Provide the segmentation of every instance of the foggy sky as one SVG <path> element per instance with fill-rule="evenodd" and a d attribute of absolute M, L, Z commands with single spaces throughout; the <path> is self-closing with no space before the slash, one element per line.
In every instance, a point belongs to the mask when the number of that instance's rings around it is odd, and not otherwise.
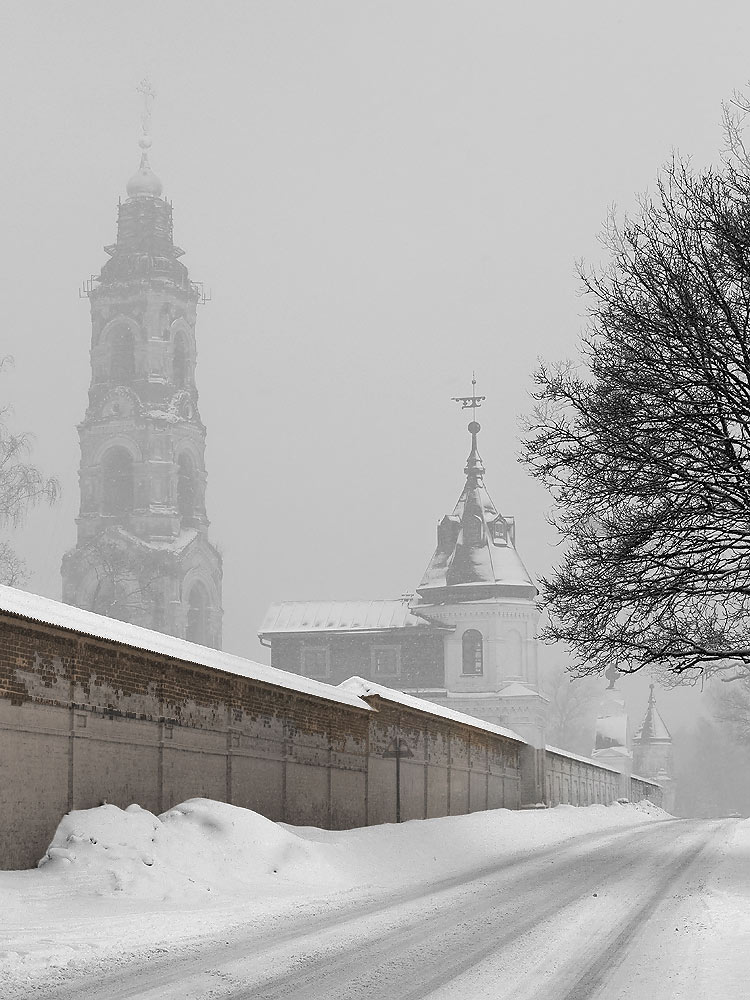
<path fill-rule="evenodd" d="M 518 550 L 535 579 L 551 570 L 555 539 L 544 518 L 549 499 L 516 462 L 518 416 L 527 411 L 536 358 L 574 357 L 586 310 L 575 278 L 575 260 L 599 261 L 598 235 L 611 205 L 628 212 L 675 147 L 702 164 L 718 158 L 720 104 L 747 81 L 750 10 L 745 3 L 595 2 L 512 4 L 491 0 L 332 0 L 241 2 L 132 2 L 125 6 L 49 0 L 16 7 L 4 20 L 2 173 L 4 310 L 1 352 L 15 355 L 16 368 L 0 386 L 15 410 L 14 425 L 36 434 L 35 460 L 63 482 L 58 507 L 34 513 L 18 544 L 35 571 L 29 589 L 59 599 L 61 556 L 75 541 L 79 454 L 76 426 L 85 413 L 89 380 L 89 311 L 77 288 L 106 260 L 102 247 L 115 238 L 117 200 L 138 163 L 138 81 L 149 72 L 155 89 L 152 164 L 174 206 L 175 235 L 193 280 L 204 281 L 213 301 L 199 311 L 197 385 L 207 430 L 208 509 L 212 539 L 224 553 L 224 649 L 265 660 L 255 634 L 268 604 L 279 599 L 387 599 L 415 589 L 434 547 L 436 520 L 455 505 L 469 442 L 465 416 L 449 398 L 468 391 L 473 368 L 485 395 L 480 443 L 489 491 L 503 513 L 516 516 Z M 695 697 L 662 695 L 664 717 L 695 710 Z M 637 716 L 645 710 L 645 677 L 633 689 Z"/>

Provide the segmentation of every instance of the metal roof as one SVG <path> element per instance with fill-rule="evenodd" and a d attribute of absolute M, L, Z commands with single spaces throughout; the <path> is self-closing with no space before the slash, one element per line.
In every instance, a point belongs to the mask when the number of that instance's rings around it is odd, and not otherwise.
<path fill-rule="evenodd" d="M 285 602 L 273 604 L 269 609 L 258 633 L 261 637 L 274 634 L 282 634 L 332 632 L 369 632 L 418 627 L 424 630 L 437 629 L 412 613 L 407 599 L 373 601 Z"/>

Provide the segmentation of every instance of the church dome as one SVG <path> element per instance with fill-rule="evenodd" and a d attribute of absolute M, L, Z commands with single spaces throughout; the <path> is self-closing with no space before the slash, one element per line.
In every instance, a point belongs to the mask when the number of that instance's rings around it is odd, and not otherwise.
<path fill-rule="evenodd" d="M 144 140 L 141 140 L 142 153 L 140 166 L 127 182 L 126 189 L 128 197 L 137 197 L 141 196 L 160 197 L 162 190 L 162 183 L 152 170 L 149 163 L 147 149 L 144 144 Z"/>

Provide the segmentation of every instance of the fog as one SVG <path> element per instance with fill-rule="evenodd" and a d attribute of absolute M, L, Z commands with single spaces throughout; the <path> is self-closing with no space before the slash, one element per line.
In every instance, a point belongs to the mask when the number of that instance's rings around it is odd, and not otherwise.
<path fill-rule="evenodd" d="M 106 260 L 102 247 L 114 239 L 117 203 L 138 163 L 138 81 L 148 72 L 156 91 L 151 162 L 174 206 L 175 235 L 193 280 L 204 282 L 212 300 L 199 310 L 197 383 L 207 436 L 208 514 L 224 560 L 224 649 L 264 660 L 256 634 L 267 605 L 276 600 L 397 597 L 417 585 L 433 549 L 436 521 L 456 503 L 469 442 L 464 418 L 450 397 L 468 392 L 473 370 L 483 395 L 481 447 L 488 488 L 503 513 L 516 516 L 518 550 L 535 579 L 551 570 L 557 541 L 545 518 L 549 498 L 516 461 L 519 417 L 528 409 L 536 359 L 574 357 L 585 318 L 574 262 L 602 259 L 597 236 L 611 206 L 626 213 L 675 147 L 701 164 L 717 158 L 721 147 L 720 104 L 746 81 L 750 10 L 743 4 L 577 2 L 560 6 L 441 0 L 181 3 L 135 1 L 122 8 L 81 2 L 21 4 L 6 19 L 3 63 L 4 333 L 0 353 L 15 355 L 16 366 L 1 387 L 14 408 L 13 425 L 36 434 L 35 460 L 64 486 L 58 505 L 34 512 L 17 543 L 34 572 L 28 588 L 59 599 L 61 556 L 75 540 L 79 453 L 76 425 L 84 416 L 90 375 L 88 302 L 77 290 Z M 667 722 L 683 724 L 702 710 L 699 694 L 661 692 L 659 703 Z M 622 682 L 636 724 L 645 710 L 648 676 Z"/>

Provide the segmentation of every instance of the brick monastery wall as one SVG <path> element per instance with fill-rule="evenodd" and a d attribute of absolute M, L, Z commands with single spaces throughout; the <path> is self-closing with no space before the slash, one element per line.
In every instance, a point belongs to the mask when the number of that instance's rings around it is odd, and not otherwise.
<path fill-rule="evenodd" d="M 500 805 L 519 806 L 518 743 L 412 710 L 399 711 L 383 701 L 377 712 L 345 704 L 53 626 L 0 613 L 0 867 L 32 867 L 43 854 L 63 813 L 99 805 L 103 800 L 124 807 L 135 801 L 158 814 L 190 796 L 204 796 L 252 808 L 272 819 L 298 825 L 344 828 L 396 821 L 398 805 L 403 819 L 454 814 Z M 409 743 L 413 757 L 399 760 L 387 753 L 400 739 Z M 400 804 L 396 792 L 396 768 L 400 768 Z"/>
<path fill-rule="evenodd" d="M 125 807 L 134 801 L 157 814 L 188 798 L 203 796 L 251 808 L 271 819 L 297 825 L 343 828 L 520 806 L 524 755 L 536 753 L 529 746 L 488 731 L 376 697 L 352 704 L 208 666 L 0 611 L 0 868 L 30 868 L 42 856 L 63 813 L 108 802 Z M 607 778 L 601 778 L 601 801 L 612 801 Z"/>

